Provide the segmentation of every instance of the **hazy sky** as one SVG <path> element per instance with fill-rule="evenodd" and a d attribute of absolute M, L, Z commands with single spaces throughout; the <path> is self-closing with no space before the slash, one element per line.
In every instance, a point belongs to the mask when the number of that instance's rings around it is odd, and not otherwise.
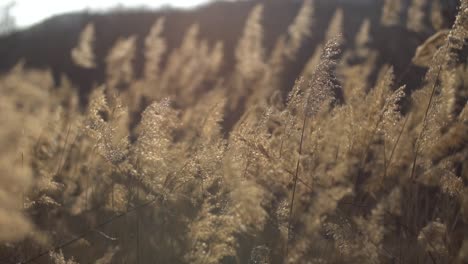
<path fill-rule="evenodd" d="M 41 21 L 44 19 L 56 14 L 60 14 L 65 12 L 78 11 L 86 9 L 97 10 L 101 10 L 121 4 L 127 7 L 134 7 L 143 5 L 155 8 L 165 5 L 170 5 L 176 7 L 182 7 L 184 8 L 196 6 L 209 0 L 129 0 L 15 0 L 16 4 L 11 11 L 16 20 L 17 27 L 25 27 Z M 1 3 L 5 0 L 0 0 Z"/>

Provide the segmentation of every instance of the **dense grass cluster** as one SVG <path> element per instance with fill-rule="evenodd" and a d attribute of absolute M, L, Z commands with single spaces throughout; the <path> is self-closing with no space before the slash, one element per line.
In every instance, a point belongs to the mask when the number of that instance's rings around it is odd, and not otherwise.
<path fill-rule="evenodd" d="M 209 43 L 199 37 L 199 28 L 195 24 L 188 30 L 181 45 L 170 53 L 164 64 L 161 59 L 168 49 L 161 35 L 165 19 L 157 20 L 144 42 L 145 65 L 143 77 L 136 80 L 132 63 L 136 49 L 135 36 L 119 40 L 106 58 L 107 82 L 93 89 L 86 106 L 80 104 L 78 90 L 64 78 L 60 87 L 54 87 L 50 72 L 24 69 L 20 63 L 0 80 L 0 263 L 391 263 L 466 263 L 468 259 L 468 60 L 462 56 L 468 45 L 468 0 L 461 0 L 457 19 L 451 28 L 445 28 L 435 0 L 430 13 L 425 13 L 428 1 L 414 0 L 408 10 L 407 27 L 416 32 L 430 29 L 438 32 L 421 45 L 413 59 L 414 64 L 428 69 L 422 87 L 408 87 L 395 76 L 391 65 L 377 67 L 378 52 L 372 48 L 369 21 L 364 22 L 354 41 L 341 39 L 343 12 L 338 9 L 330 24 L 328 32 L 292 88 L 281 87 L 287 65 L 293 65 L 304 38 L 313 35 L 314 1 L 306 1 L 287 31 L 278 39 L 271 52 L 264 49 L 261 4 L 251 11 L 235 52 L 236 64 L 227 76 L 220 74 L 224 54 L 223 43 Z M 74 62 L 82 68 L 96 68 L 93 45 L 95 41 L 94 26 L 85 26 L 76 47 L 69 53 Z M 399 25 L 404 11 L 400 0 L 386 0 L 381 23 L 385 25 Z M 345 41 L 353 43 L 343 50 Z"/>

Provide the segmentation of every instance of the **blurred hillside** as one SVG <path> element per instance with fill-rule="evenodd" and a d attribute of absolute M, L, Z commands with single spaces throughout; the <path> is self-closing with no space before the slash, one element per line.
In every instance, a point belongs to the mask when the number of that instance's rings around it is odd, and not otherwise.
<path fill-rule="evenodd" d="M 72 13 L 54 17 L 23 31 L 13 33 L 0 39 L 0 72 L 6 72 L 22 59 L 27 67 L 51 69 L 57 86 L 63 74 L 82 89 L 82 91 L 89 91 L 93 85 L 102 83 L 105 78 L 105 58 L 116 41 L 120 38 L 132 35 L 137 36 L 134 65 L 136 70 L 136 77 L 141 76 L 143 66 L 143 42 L 153 23 L 160 17 L 165 17 L 165 27 L 162 35 L 167 40 L 168 52 L 179 46 L 189 26 L 196 23 L 200 25 L 200 37 L 212 44 L 221 40 L 225 48 L 225 59 L 222 66 L 225 73 L 233 68 L 234 50 L 241 35 L 248 12 L 259 2 L 265 5 L 263 24 L 265 31 L 264 44 L 268 54 L 272 50 L 277 38 L 285 31 L 296 15 L 303 1 L 294 0 L 274 0 L 268 1 L 254 0 L 256 1 L 217 2 L 189 11 L 167 9 L 156 12 L 144 11 L 116 11 L 112 13 Z M 421 32 L 414 32 L 406 28 L 407 15 L 402 13 L 399 25 L 385 26 L 380 23 L 383 1 L 315 0 L 316 12 L 311 36 L 305 40 L 295 62 L 288 67 L 285 87 L 290 87 L 319 43 L 323 40 L 326 28 L 337 8 L 342 8 L 344 15 L 343 21 L 344 29 L 345 47 L 352 48 L 354 37 L 365 19 L 369 19 L 371 23 L 371 38 L 370 47 L 379 51 L 378 65 L 388 64 L 393 65 L 397 76 L 407 72 L 410 65 L 410 60 L 419 44 L 435 31 L 429 28 Z M 70 52 L 77 42 L 80 33 L 89 22 L 95 25 L 97 38 L 94 49 L 97 59 L 97 68 L 91 70 L 78 67 L 72 63 Z M 449 1 L 443 10 L 447 25 L 452 23 L 456 10 L 454 1 Z M 415 74 L 402 76 L 406 83 L 419 82 L 422 72 L 417 68 L 413 68 Z"/>

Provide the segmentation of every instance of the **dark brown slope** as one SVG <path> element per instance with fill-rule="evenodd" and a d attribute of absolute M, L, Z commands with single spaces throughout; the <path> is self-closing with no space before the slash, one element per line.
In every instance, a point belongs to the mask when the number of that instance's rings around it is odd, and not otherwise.
<path fill-rule="evenodd" d="M 164 34 L 170 49 L 178 46 L 186 30 L 191 24 L 198 23 L 201 29 L 201 36 L 212 42 L 220 39 L 224 42 L 226 50 L 225 71 L 232 67 L 234 48 L 243 28 L 247 15 L 255 4 L 264 3 L 265 9 L 263 24 L 265 28 L 265 46 L 270 49 L 278 36 L 285 32 L 300 8 L 302 1 L 294 0 L 254 0 L 256 1 L 216 2 L 191 11 L 163 10 L 157 12 L 147 11 L 130 11 L 105 14 L 73 13 L 54 17 L 26 30 L 0 38 L 0 72 L 5 72 L 23 58 L 27 67 L 40 68 L 51 68 L 56 83 L 60 83 L 60 76 L 65 75 L 84 91 L 88 91 L 94 83 L 103 82 L 105 69 L 104 58 L 111 47 L 118 38 L 133 35 L 138 37 L 137 57 L 135 64 L 137 75 L 141 72 L 143 62 L 142 47 L 144 38 L 155 20 L 163 15 L 166 19 L 166 26 Z M 312 37 L 307 40 L 299 54 L 298 59 L 288 70 L 287 82 L 292 83 L 313 51 L 317 43 L 321 41 L 330 19 L 337 6 L 343 8 L 345 16 L 344 37 L 351 43 L 364 18 L 369 18 L 372 22 L 373 46 L 381 52 L 380 63 L 388 63 L 394 65 L 398 75 L 407 69 L 415 49 L 431 32 L 422 35 L 409 32 L 404 27 L 382 28 L 379 23 L 382 1 L 322 0 L 316 2 L 316 14 Z M 70 56 L 70 50 L 76 45 L 79 34 L 87 23 L 93 23 L 96 28 L 96 50 L 98 67 L 94 70 L 86 70 L 73 65 Z M 420 75 L 411 75 L 409 82 L 417 81 Z"/>

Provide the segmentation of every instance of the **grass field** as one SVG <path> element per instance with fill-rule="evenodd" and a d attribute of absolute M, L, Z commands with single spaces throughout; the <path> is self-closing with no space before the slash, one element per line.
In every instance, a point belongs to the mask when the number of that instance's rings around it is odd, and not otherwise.
<path fill-rule="evenodd" d="M 164 18 L 157 19 L 143 42 L 144 65 L 142 77 L 136 76 L 133 64 L 137 50 L 137 37 L 120 38 L 106 56 L 105 81 L 93 87 L 84 104 L 79 89 L 64 76 L 57 88 L 50 70 L 27 68 L 20 62 L 0 79 L 0 263 L 351 263 L 468 263 L 468 70 L 467 66 L 468 0 L 461 0 L 454 25 L 445 24 L 439 1 L 413 0 L 407 9 L 401 0 L 385 0 L 380 26 L 406 28 L 412 32 L 434 32 L 414 53 L 411 64 L 425 70 L 425 76 L 418 86 L 402 82 L 411 71 L 395 74 L 392 65 L 381 63 L 370 32 L 375 25 L 366 19 L 353 39 L 343 38 L 343 10 L 337 9 L 320 44 L 303 68 L 293 87 L 284 87 L 285 77 L 298 58 L 305 39 L 314 34 L 314 18 L 318 12 L 312 0 L 306 0 L 287 30 L 266 50 L 264 38 L 264 7 L 260 3 L 251 10 L 233 53 L 234 61 L 227 74 L 224 69 L 226 46 L 222 41 L 211 43 L 200 37 L 200 26 L 195 24 L 188 29 L 180 46 L 169 48 L 162 34 L 165 26 Z M 92 69 L 98 68 L 94 46 L 98 40 L 94 24 L 87 24 L 69 55 L 77 67 Z"/>

